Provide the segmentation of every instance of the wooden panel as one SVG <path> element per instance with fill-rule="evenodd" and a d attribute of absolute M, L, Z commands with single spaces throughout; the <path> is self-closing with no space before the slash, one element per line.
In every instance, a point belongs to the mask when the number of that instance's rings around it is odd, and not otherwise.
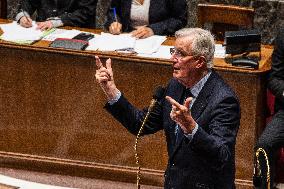
<path fill-rule="evenodd" d="M 205 24 L 208 23 L 212 24 L 211 32 L 214 34 L 216 39 L 219 40 L 224 40 L 224 35 L 225 31 L 234 31 L 242 29 L 249 29 L 253 28 L 254 14 L 254 9 L 246 7 L 236 6 L 231 5 L 213 4 L 198 4 L 197 16 L 198 18 L 198 26 L 202 28 L 204 28 Z"/>
<path fill-rule="evenodd" d="M 1 88 L 0 108 L 1 138 L 0 147 L 1 151 L 41 156 L 40 161 L 46 161 L 44 157 L 60 158 L 57 163 L 65 164 L 64 159 L 79 160 L 81 165 L 90 162 L 95 162 L 95 168 L 98 164 L 135 167 L 135 163 L 133 147 L 135 138 L 131 135 L 114 120 L 103 108 L 105 97 L 95 80 L 95 61 L 93 57 L 75 56 L 58 53 L 56 54 L 26 49 L 13 49 L 0 47 L 0 56 L 6 58 L 1 60 L 0 68 Z M 114 60 L 113 65 L 118 86 L 137 106 L 141 107 L 151 100 L 152 92 L 157 84 L 165 84 L 172 74 L 168 66 L 145 64 Z M 148 137 L 141 140 L 139 149 L 142 155 L 141 160 L 143 168 L 158 170 L 161 177 L 167 161 L 167 154 L 162 132 Z M 22 166 L 33 168 L 30 164 Z M 47 167 L 49 172 L 54 168 Z M 18 163 L 12 163 L 16 168 Z M 21 159 L 16 158 L 19 164 Z M 134 170 L 130 168 L 132 175 Z M 110 173 L 102 174 L 108 176 Z M 36 166 L 41 169 L 41 165 Z"/>
<path fill-rule="evenodd" d="M 213 4 L 198 4 L 198 23 L 201 27 L 207 22 L 232 24 L 236 25 L 252 27 L 253 26 L 254 10 L 254 9 L 246 7 L 235 6 L 231 5 Z"/>

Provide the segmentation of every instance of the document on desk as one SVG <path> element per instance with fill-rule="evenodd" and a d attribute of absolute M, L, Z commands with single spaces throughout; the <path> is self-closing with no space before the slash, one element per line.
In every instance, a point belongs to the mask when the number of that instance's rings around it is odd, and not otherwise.
<path fill-rule="evenodd" d="M 42 184 L 34 182 L 27 181 L 3 175 L 0 175 L 0 184 L 3 184 L 5 186 L 6 184 L 7 188 L 9 186 L 11 188 L 28 189 L 73 189 L 75 188 L 64 187 L 56 186 L 52 185 Z M 1 189 L 1 185 L 0 186 Z"/>
<path fill-rule="evenodd" d="M 91 40 L 89 41 L 89 45 L 86 50 L 94 50 L 107 51 L 126 50 L 132 49 L 133 50 L 135 45 L 136 39 L 129 34 L 111 35 L 113 34 L 101 32 L 102 33 Z"/>
<path fill-rule="evenodd" d="M 158 51 L 161 46 L 162 43 L 166 40 L 166 36 L 161 36 L 155 35 L 144 39 L 137 39 L 136 42 L 134 49 L 134 51 L 138 53 L 139 54 L 146 54 L 150 55 Z"/>
<path fill-rule="evenodd" d="M 89 33 L 87 32 L 86 32 L 74 29 L 71 30 L 63 29 L 56 28 L 55 31 L 48 35 L 43 38 L 42 40 L 51 41 L 53 41 L 57 38 L 62 38 L 71 39 L 77 35 L 83 32 L 85 33 Z M 94 35 L 96 35 L 95 33 Z"/>
<path fill-rule="evenodd" d="M 173 48 L 173 46 L 167 46 L 161 45 L 157 51 L 151 54 L 139 54 L 137 55 L 142 57 L 149 58 L 154 58 L 169 59 L 171 58 L 170 49 L 171 48 Z"/>
<path fill-rule="evenodd" d="M 215 44 L 215 50 L 214 57 L 217 58 L 225 58 L 225 54 L 226 56 L 225 51 L 225 47 L 221 44 Z"/>
<path fill-rule="evenodd" d="M 151 54 L 157 51 L 161 45 L 166 39 L 166 37 L 164 36 L 152 36 L 145 39 L 137 39 L 131 36 L 131 34 L 127 34 L 113 35 L 109 33 L 103 33 L 102 31 L 101 35 L 96 36 L 95 38 L 89 41 L 89 45 L 86 50 L 90 50 L 111 51 L 130 51 L 142 54 Z"/>
<path fill-rule="evenodd" d="M 44 31 L 43 31 L 36 29 L 37 26 L 35 22 L 33 20 L 32 27 L 28 28 L 25 28 L 21 26 L 16 22 L 14 20 L 14 22 L 6 24 L 0 24 L 1 30 L 2 28 L 3 34 L 1 35 L 1 39 L 8 41 L 21 41 L 28 40 L 32 41 L 33 40 L 37 40 L 41 39 L 43 34 L 44 34 Z"/>

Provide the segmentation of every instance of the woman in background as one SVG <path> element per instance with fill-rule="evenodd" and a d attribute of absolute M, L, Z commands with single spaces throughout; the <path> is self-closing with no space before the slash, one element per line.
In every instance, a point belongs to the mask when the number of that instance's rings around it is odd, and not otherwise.
<path fill-rule="evenodd" d="M 119 34 L 122 32 L 132 32 L 132 35 L 137 38 L 146 38 L 153 35 L 172 35 L 178 30 L 186 26 L 187 22 L 187 5 L 185 0 L 112 0 L 110 7 L 107 13 L 107 21 L 104 26 L 113 34 Z"/>

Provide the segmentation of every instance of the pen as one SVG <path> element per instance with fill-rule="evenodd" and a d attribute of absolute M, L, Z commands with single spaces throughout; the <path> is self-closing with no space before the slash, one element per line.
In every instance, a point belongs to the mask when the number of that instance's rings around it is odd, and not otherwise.
<path fill-rule="evenodd" d="M 111 9 L 113 9 L 114 18 L 116 22 L 118 22 L 117 18 L 116 9 L 115 7 Z"/>
<path fill-rule="evenodd" d="M 26 13 L 22 8 L 21 10 L 22 12 L 27 21 L 31 24 L 29 20 L 29 18 L 26 14 Z"/>

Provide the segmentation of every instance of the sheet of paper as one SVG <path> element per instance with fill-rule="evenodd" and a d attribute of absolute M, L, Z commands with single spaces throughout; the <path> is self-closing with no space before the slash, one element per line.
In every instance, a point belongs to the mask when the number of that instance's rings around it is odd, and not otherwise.
<path fill-rule="evenodd" d="M 99 37 L 100 39 L 100 35 L 98 34 L 91 33 L 94 35 L 94 39 L 93 37 L 90 41 L 89 39 L 89 46 L 84 50 L 98 50 L 100 41 Z"/>
<path fill-rule="evenodd" d="M 44 31 L 43 31 L 36 29 L 37 26 L 35 22 L 32 23 L 32 27 L 30 28 L 25 28 L 21 26 L 14 21 L 14 22 L 7 24 L 0 24 L 0 26 L 3 32 L 3 36 L 2 34 L 1 37 L 3 40 L 9 41 L 13 41 L 22 40 L 22 41 L 27 40 L 37 40 L 41 39 L 42 35 L 43 35 Z"/>
<path fill-rule="evenodd" d="M 84 50 L 94 50 L 95 51 L 99 49 L 98 42 L 97 44 L 98 38 L 101 36 L 99 35 L 95 35 L 95 38 L 94 38 L 90 40 L 89 41 L 89 46 Z"/>
<path fill-rule="evenodd" d="M 86 50 L 94 50 L 109 51 L 113 51 L 117 50 L 134 48 L 135 43 L 136 39 L 132 37 L 131 36 L 130 34 L 126 34 L 114 35 L 107 33 L 103 33 L 102 31 L 101 35 L 96 36 L 95 38 L 89 41 L 89 45 Z"/>
<path fill-rule="evenodd" d="M 171 48 L 173 48 L 173 46 L 167 46 L 161 45 L 157 51 L 157 52 L 150 54 L 138 54 L 138 56 L 150 58 L 154 58 L 169 59 L 171 58 L 170 49 Z"/>
<path fill-rule="evenodd" d="M 48 35 L 43 38 L 43 40 L 52 41 L 53 41 L 57 38 L 66 38 L 70 39 L 81 33 L 83 31 L 73 29 L 71 30 L 61 29 L 57 28 L 55 31 Z"/>
<path fill-rule="evenodd" d="M 222 46 L 222 44 L 215 44 L 215 50 L 214 57 L 217 58 L 225 58 L 225 48 L 226 47 Z"/>
<path fill-rule="evenodd" d="M 164 36 L 152 36 L 148 38 L 144 39 L 137 39 L 133 37 L 131 37 L 131 34 L 126 34 L 114 35 L 107 33 L 101 33 L 101 35 L 99 35 L 93 39 L 89 41 L 89 45 L 86 50 L 90 50 L 111 51 L 134 51 L 140 54 L 151 54 L 157 51 L 161 45 L 166 39 L 166 37 Z"/>
<path fill-rule="evenodd" d="M 166 36 L 159 36 L 155 35 L 144 39 L 140 39 L 136 40 L 136 42 L 134 50 L 136 52 L 139 54 L 151 54 L 157 52 L 162 43 L 166 40 Z"/>
<path fill-rule="evenodd" d="M 0 175 L 0 183 L 12 186 L 19 187 L 21 189 L 73 189 L 75 188 L 63 187 L 50 185 L 42 184 L 34 182 L 27 181 L 3 175 Z"/>

